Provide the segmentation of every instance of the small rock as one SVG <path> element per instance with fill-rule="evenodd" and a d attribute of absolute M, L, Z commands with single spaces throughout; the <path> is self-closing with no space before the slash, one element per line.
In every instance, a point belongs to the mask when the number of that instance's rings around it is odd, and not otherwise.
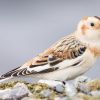
<path fill-rule="evenodd" d="M 31 94 L 27 87 L 24 83 L 18 83 L 11 89 L 0 90 L 0 95 L 2 99 L 9 99 L 7 100 L 12 99 L 20 99 L 27 96 Z"/>
<path fill-rule="evenodd" d="M 89 100 L 87 99 L 82 99 L 84 98 L 77 96 L 73 96 L 75 97 L 72 97 L 68 100 Z"/>
<path fill-rule="evenodd" d="M 94 96 L 99 96 L 100 98 L 100 91 L 91 91 L 91 95 Z"/>
<path fill-rule="evenodd" d="M 62 97 L 58 96 L 59 97 L 55 97 L 54 100 L 69 100 L 69 98 L 65 96 Z"/>
<path fill-rule="evenodd" d="M 11 95 L 10 94 L 6 94 L 2 96 L 2 99 L 4 100 L 9 99 L 7 100 L 15 99 L 17 97 L 15 96 L 11 97 Z"/>
<path fill-rule="evenodd" d="M 11 98 L 11 89 L 7 89 L 3 90 L 0 90 L 0 99 L 5 99 L 3 100 L 8 99 L 10 100 Z M 12 96 L 12 98 L 13 98 L 13 97 Z"/>
<path fill-rule="evenodd" d="M 31 97 L 24 97 L 24 98 L 20 100 L 37 100 L 35 98 Z"/>
<path fill-rule="evenodd" d="M 64 92 L 64 86 L 60 84 L 59 84 L 55 86 L 55 90 L 60 93 Z"/>
<path fill-rule="evenodd" d="M 18 83 L 13 87 L 12 91 L 13 95 L 15 91 L 16 96 L 18 96 L 22 95 L 27 94 L 31 96 L 32 94 L 24 83 Z"/>
<path fill-rule="evenodd" d="M 0 98 L 2 98 L 2 96 L 6 94 L 10 94 L 11 89 L 7 89 L 3 90 L 0 90 Z"/>
<path fill-rule="evenodd" d="M 81 83 L 86 83 L 92 80 L 86 76 L 81 76 L 77 78 L 76 78 L 74 83 L 75 87 L 79 87 L 77 86 Z"/>
<path fill-rule="evenodd" d="M 90 92 L 90 88 L 86 83 L 90 82 L 90 79 L 88 77 L 84 76 L 79 76 L 81 77 L 76 78 L 74 83 L 77 90 L 86 94 L 89 94 Z"/>
<path fill-rule="evenodd" d="M 77 88 L 78 90 L 78 91 L 82 92 L 86 94 L 90 94 L 90 87 L 87 85 L 83 83 L 80 83 Z"/>
<path fill-rule="evenodd" d="M 77 91 L 74 85 L 70 83 L 71 84 L 67 83 L 65 85 L 65 91 L 66 95 L 71 96 L 71 97 L 76 95 L 77 93 Z"/>
<path fill-rule="evenodd" d="M 47 80 L 39 80 L 38 83 L 44 83 L 53 88 L 57 86 L 58 84 L 63 85 L 63 83 L 59 81 Z"/>
<path fill-rule="evenodd" d="M 51 95 L 51 91 L 49 89 L 41 91 L 41 93 L 43 96 L 44 97 L 49 97 Z"/>

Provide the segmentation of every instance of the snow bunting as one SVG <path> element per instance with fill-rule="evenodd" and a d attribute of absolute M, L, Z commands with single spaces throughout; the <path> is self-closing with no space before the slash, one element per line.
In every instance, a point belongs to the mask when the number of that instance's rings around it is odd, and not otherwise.
<path fill-rule="evenodd" d="M 73 79 L 78 76 L 81 75 L 90 69 L 100 55 L 100 17 L 95 16 L 93 17 L 86 17 L 81 20 L 78 25 L 76 31 L 69 35 L 65 37 L 64 37 L 57 42 L 48 49 L 43 52 L 36 57 L 27 62 L 23 65 L 6 73 L 6 74 L 1 75 L 0 80 L 0 82 L 11 79 L 18 79 L 26 77 L 29 78 L 29 77 L 34 78 L 46 79 L 51 80 L 56 80 L 63 81 Z"/>

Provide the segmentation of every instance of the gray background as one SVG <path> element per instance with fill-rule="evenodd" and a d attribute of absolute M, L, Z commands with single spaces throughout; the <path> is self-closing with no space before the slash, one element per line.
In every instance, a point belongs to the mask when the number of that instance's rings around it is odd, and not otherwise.
<path fill-rule="evenodd" d="M 46 49 L 47 48 L 52 44 L 62 37 L 72 32 L 76 29 L 77 24 L 82 17 L 87 16 L 96 16 L 94 15 L 100 16 L 100 0 L 0 0 L 0 75 L 14 68 L 23 64 L 28 60 L 34 57 L 39 53 Z M 93 68 L 89 71 L 86 73 L 91 77 L 93 77 L 100 78 L 100 68 L 99 63 L 100 65 L 100 58 Z"/>

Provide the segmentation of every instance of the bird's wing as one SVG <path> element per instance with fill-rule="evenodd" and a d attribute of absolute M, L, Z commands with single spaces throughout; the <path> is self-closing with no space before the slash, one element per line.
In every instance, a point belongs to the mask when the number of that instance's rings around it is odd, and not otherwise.
<path fill-rule="evenodd" d="M 76 38 L 74 35 L 69 35 L 71 36 L 65 37 L 63 38 L 48 49 L 36 57 L 26 63 L 22 66 L 11 71 L 10 71 L 7 73 L 1 76 L 1 80 L 3 78 L 11 77 L 12 76 L 14 77 L 27 75 L 34 74 L 47 73 L 52 72 L 56 70 L 60 70 L 62 68 L 58 66 L 56 66 L 60 63 L 67 59 L 68 59 L 68 61 L 74 60 L 80 56 L 82 56 L 86 50 L 88 48 L 85 45 L 78 40 Z M 79 61 L 69 66 L 68 64 L 68 67 L 75 65 L 79 63 Z M 67 65 L 66 66 L 67 68 Z"/>

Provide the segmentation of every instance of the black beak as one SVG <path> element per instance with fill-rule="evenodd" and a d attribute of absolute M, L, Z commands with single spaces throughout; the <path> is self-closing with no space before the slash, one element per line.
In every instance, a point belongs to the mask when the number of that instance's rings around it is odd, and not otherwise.
<path fill-rule="evenodd" d="M 96 18 L 100 20 L 100 17 L 96 16 L 93 16 Z"/>

